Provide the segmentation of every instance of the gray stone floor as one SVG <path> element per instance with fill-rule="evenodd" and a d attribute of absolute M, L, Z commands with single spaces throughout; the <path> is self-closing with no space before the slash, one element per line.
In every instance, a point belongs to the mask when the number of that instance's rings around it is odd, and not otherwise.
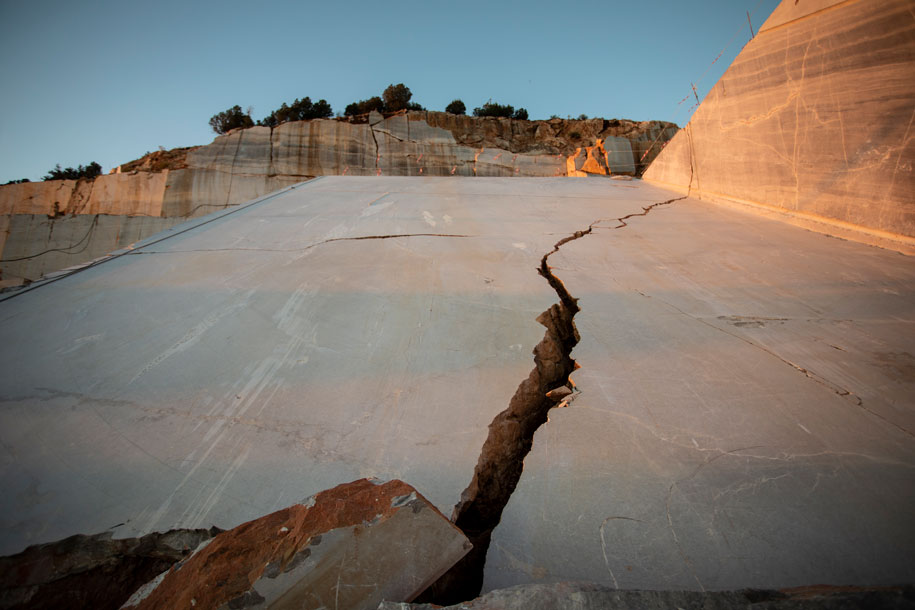
<path fill-rule="evenodd" d="M 595 179 L 326 178 L 252 204 L 179 225 L 98 266 L 0 299 L 0 555 L 73 534 L 109 530 L 126 537 L 177 527 L 231 527 L 343 482 L 366 476 L 402 478 L 448 515 L 470 479 L 490 423 L 533 367 L 531 349 L 544 335 L 535 318 L 558 298 L 536 268 L 555 242 L 596 222 L 593 233 L 566 244 L 549 262 L 579 303 L 576 383 L 582 393 L 538 431 L 521 480 L 495 533 L 487 564 L 486 588 L 578 578 L 630 589 L 776 587 L 816 582 L 867 584 L 912 582 L 915 563 L 915 392 L 915 263 L 898 253 L 843 241 L 689 198 L 658 207 L 617 230 L 615 220 L 678 195 L 643 183 Z"/>

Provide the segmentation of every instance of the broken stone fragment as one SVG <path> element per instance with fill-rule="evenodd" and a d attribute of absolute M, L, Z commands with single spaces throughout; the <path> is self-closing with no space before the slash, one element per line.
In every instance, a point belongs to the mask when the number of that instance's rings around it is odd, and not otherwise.
<path fill-rule="evenodd" d="M 550 399 L 558 402 L 572 394 L 572 390 L 564 385 L 547 392 L 546 395 Z"/>
<path fill-rule="evenodd" d="M 275 608 L 375 608 L 383 600 L 410 601 L 472 548 L 467 538 L 415 489 L 399 480 L 379 483 L 363 479 L 322 492 L 306 501 L 241 525 L 222 534 L 136 594 L 123 607 L 141 610 L 181 608 L 208 609 Z"/>
<path fill-rule="evenodd" d="M 31 546 L 19 554 L 0 558 L 0 606 L 3 610 L 28 609 L 34 610 L 68 608 L 117 609 L 141 585 L 188 555 L 203 542 L 220 532 L 218 528 L 189 530 L 174 530 L 164 533 L 152 533 L 139 538 L 113 540 L 111 532 L 93 535 L 75 535 L 56 542 Z"/>

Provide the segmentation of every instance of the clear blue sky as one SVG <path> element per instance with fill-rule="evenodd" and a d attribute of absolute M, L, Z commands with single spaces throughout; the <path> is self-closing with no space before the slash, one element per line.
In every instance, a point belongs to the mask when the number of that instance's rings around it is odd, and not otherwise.
<path fill-rule="evenodd" d="M 191 0 L 73 2 L 57 0 L 0 0 L 0 183 L 19 178 L 39 179 L 58 162 L 65 167 L 97 161 L 105 170 L 159 148 L 206 144 L 214 138 L 207 122 L 212 115 L 233 105 L 252 106 L 255 120 L 297 97 L 325 98 L 340 113 L 349 102 L 380 94 L 388 84 L 404 82 L 414 92 L 413 100 L 432 110 L 442 110 L 452 99 L 461 98 L 470 109 L 489 100 L 527 108 L 531 119 L 584 114 L 606 118 L 657 119 L 686 124 L 690 102 L 677 106 L 723 48 L 731 42 L 721 59 L 697 84 L 700 98 L 707 93 L 750 37 L 746 11 L 751 11 L 755 30 L 775 8 L 779 0 L 617 1 L 503 1 L 303 2 L 251 2 Z"/>

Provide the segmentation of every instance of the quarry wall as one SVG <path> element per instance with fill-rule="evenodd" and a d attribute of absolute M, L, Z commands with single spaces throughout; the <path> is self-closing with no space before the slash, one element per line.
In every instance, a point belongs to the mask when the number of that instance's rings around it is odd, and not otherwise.
<path fill-rule="evenodd" d="M 119 168 L 123 172 L 100 176 L 93 180 L 68 180 L 6 185 L 0 191 L 0 283 L 16 284 L 41 277 L 45 272 L 87 261 L 187 219 L 244 202 L 313 177 L 328 175 L 458 176 L 536 177 L 640 174 L 677 130 L 674 124 L 657 121 L 577 120 L 522 121 L 504 118 L 479 118 L 424 111 L 399 113 L 385 117 L 377 113 L 345 120 L 317 120 L 285 123 L 273 128 L 260 126 L 229 132 L 204 146 L 152 154 Z"/>
<path fill-rule="evenodd" d="M 805 3 L 781 3 L 701 104 L 688 124 L 671 140 L 643 177 L 649 181 L 685 190 L 703 198 L 723 198 L 786 214 L 801 224 L 822 224 L 826 231 L 852 237 L 860 233 L 866 240 L 910 251 L 915 244 L 915 77 L 915 23 L 912 0 L 887 0 L 883 2 L 822 0 Z"/>

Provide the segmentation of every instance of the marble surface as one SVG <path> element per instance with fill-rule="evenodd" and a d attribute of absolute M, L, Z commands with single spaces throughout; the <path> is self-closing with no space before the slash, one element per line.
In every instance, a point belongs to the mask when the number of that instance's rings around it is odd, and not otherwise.
<path fill-rule="evenodd" d="M 0 439 L 3 443 L 2 482 L 9 492 L 0 499 L 0 554 L 79 532 L 97 532 L 118 524 L 116 535 L 130 536 L 194 522 L 230 527 L 337 484 L 365 476 L 405 479 L 448 515 L 471 476 L 490 421 L 503 408 L 533 365 L 531 351 L 544 332 L 535 319 L 557 296 L 535 270 L 542 256 L 560 236 L 610 206 L 627 212 L 668 193 L 652 187 L 637 192 L 609 180 L 545 179 L 437 179 L 326 177 L 256 203 L 183 224 L 99 266 L 0 300 Z"/>
<path fill-rule="evenodd" d="M 913 582 L 915 567 L 915 340 L 915 261 L 900 254 L 824 236 L 689 198 L 653 209 L 648 216 L 629 219 L 625 229 L 604 221 L 593 234 L 567 244 L 550 261 L 582 309 L 574 319 L 582 338 L 572 355 L 582 368 L 572 376 L 581 392 L 569 408 L 551 411 L 549 423 L 538 429 L 519 484 L 495 532 L 487 561 L 486 590 L 524 583 L 587 580 L 625 589 L 706 590 L 785 587 L 816 583 L 884 585 Z"/>
<path fill-rule="evenodd" d="M 785 211 L 798 218 L 839 227 L 850 225 L 879 238 L 897 238 L 915 252 L 915 130 L 915 20 L 912 0 L 807 1 L 800 3 L 784 0 L 701 103 L 688 125 L 673 138 L 644 175 L 647 180 L 683 188 L 700 197 L 716 196 Z"/>
<path fill-rule="evenodd" d="M 913 439 L 915 268 L 912 259 L 890 251 L 842 241 L 692 198 L 644 209 L 679 195 L 636 180 L 325 177 L 263 200 L 181 224 L 98 266 L 24 292 L 0 294 L 0 538 L 0 554 L 79 532 L 130 536 L 177 527 L 231 527 L 363 475 L 406 480 L 447 516 L 471 479 L 487 428 L 534 366 L 531 351 L 545 331 L 534 319 L 558 299 L 536 268 L 557 241 L 593 226 L 591 233 L 563 245 L 548 261 L 579 303 L 576 383 L 582 394 L 537 431 L 520 483 L 494 534 L 487 565 L 487 587 L 580 578 L 619 587 L 710 589 L 794 584 L 912 582 L 915 445 Z"/>

